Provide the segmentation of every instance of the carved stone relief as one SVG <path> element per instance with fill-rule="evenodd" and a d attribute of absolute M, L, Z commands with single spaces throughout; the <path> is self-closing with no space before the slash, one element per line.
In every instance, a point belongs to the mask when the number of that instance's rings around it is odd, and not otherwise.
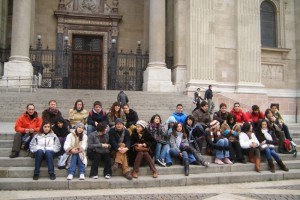
<path fill-rule="evenodd" d="M 262 63 L 262 80 L 269 80 L 280 81 L 284 81 L 284 70 L 285 64 L 275 63 Z"/>

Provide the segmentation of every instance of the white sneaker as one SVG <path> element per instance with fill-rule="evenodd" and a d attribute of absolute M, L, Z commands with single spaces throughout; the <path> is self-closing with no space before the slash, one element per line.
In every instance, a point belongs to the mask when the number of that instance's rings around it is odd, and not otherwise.
<path fill-rule="evenodd" d="M 110 179 L 111 178 L 110 174 L 107 174 L 105 177 L 105 179 Z"/>
<path fill-rule="evenodd" d="M 71 174 L 70 173 L 67 177 L 67 180 L 72 180 L 73 179 L 73 175 Z"/>
<path fill-rule="evenodd" d="M 98 179 L 98 176 L 94 176 L 91 178 L 95 179 Z"/>
<path fill-rule="evenodd" d="M 294 143 L 294 141 L 290 141 L 291 144 L 296 147 L 297 145 L 298 144 Z"/>
<path fill-rule="evenodd" d="M 80 180 L 84 180 L 85 179 L 85 175 L 84 174 L 80 174 L 79 179 Z"/>

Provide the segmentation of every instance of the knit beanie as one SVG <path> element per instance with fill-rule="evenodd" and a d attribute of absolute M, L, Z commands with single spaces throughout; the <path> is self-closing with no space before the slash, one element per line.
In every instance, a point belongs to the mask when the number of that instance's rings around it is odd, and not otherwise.
<path fill-rule="evenodd" d="M 146 122 L 142 120 L 138 120 L 136 124 L 137 125 L 141 125 L 139 126 L 143 127 L 144 130 L 147 126 L 147 122 Z"/>
<path fill-rule="evenodd" d="M 75 124 L 74 127 L 75 131 L 78 127 L 82 126 L 80 127 L 84 128 L 84 124 L 81 122 L 79 122 Z"/>
<path fill-rule="evenodd" d="M 214 120 L 210 122 L 210 129 L 213 129 L 220 125 L 220 123 L 216 120 Z"/>
<path fill-rule="evenodd" d="M 115 125 L 118 123 L 122 123 L 124 125 L 123 119 L 121 118 L 117 118 L 115 121 Z"/>
<path fill-rule="evenodd" d="M 167 120 L 166 122 L 167 124 L 172 123 L 176 123 L 176 120 L 174 116 L 170 116 Z"/>

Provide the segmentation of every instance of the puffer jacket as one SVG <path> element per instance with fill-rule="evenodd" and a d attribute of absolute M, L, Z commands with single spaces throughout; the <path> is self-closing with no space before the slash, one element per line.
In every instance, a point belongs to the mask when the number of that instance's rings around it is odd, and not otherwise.
<path fill-rule="evenodd" d="M 33 138 L 30 143 L 30 151 L 33 153 L 39 150 L 43 150 L 44 151 L 48 150 L 52 151 L 56 153 L 56 152 L 60 151 L 61 145 L 57 136 L 52 132 L 51 132 L 47 134 L 41 133 L 36 134 Z"/>
<path fill-rule="evenodd" d="M 25 129 L 34 129 L 34 132 L 38 133 L 42 124 L 42 118 L 38 116 L 37 112 L 34 113 L 35 117 L 32 119 L 30 119 L 29 114 L 26 112 L 25 112 L 18 118 L 15 124 L 15 131 L 20 133 L 25 134 Z"/>

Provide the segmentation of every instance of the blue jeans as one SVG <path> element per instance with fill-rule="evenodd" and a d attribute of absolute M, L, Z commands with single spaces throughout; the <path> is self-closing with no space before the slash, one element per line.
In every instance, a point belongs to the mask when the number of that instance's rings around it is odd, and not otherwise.
<path fill-rule="evenodd" d="M 221 159 L 225 158 L 229 158 L 229 150 L 218 150 L 217 148 L 216 153 L 216 158 Z M 229 147 L 229 142 L 227 138 L 223 138 L 225 139 L 219 139 L 217 143 L 216 144 L 217 146 L 224 147 Z"/>
<path fill-rule="evenodd" d="M 41 163 L 44 156 L 45 156 L 48 168 L 48 173 L 50 174 L 54 174 L 54 166 L 53 162 L 54 152 L 52 151 L 47 150 L 44 152 L 43 150 L 39 150 L 35 152 L 35 165 L 34 174 L 39 174 L 40 172 Z"/>
<path fill-rule="evenodd" d="M 282 128 L 283 131 L 285 135 L 286 139 L 290 140 L 291 142 L 292 140 L 288 127 L 283 123 Z"/>
<path fill-rule="evenodd" d="M 166 156 L 168 149 L 169 144 L 162 144 L 157 142 L 156 146 L 155 159 L 164 159 Z"/>
<path fill-rule="evenodd" d="M 85 166 L 83 162 L 81 160 L 79 154 L 72 154 L 71 161 L 69 169 L 69 174 L 70 174 L 74 175 L 76 170 L 76 166 L 78 163 L 78 168 L 79 174 L 84 174 L 85 172 Z"/>
<path fill-rule="evenodd" d="M 265 152 L 267 159 L 267 160 L 271 160 L 273 156 L 273 158 L 276 160 L 274 161 L 278 161 L 281 160 L 277 153 L 276 152 L 273 148 L 265 148 L 264 152 Z"/>
<path fill-rule="evenodd" d="M 175 148 L 170 148 L 170 155 L 176 158 L 180 158 L 179 153 Z M 183 161 L 185 161 L 189 159 L 188 154 L 186 151 L 182 151 L 182 157 Z"/>
<path fill-rule="evenodd" d="M 167 151 L 165 157 L 165 163 L 173 164 L 172 159 L 170 153 L 170 146 L 168 143 L 167 147 Z"/>
<path fill-rule="evenodd" d="M 87 128 L 87 136 L 91 135 L 89 134 L 91 133 L 95 131 L 96 131 L 96 130 L 95 126 L 91 125 L 88 125 Z"/>

